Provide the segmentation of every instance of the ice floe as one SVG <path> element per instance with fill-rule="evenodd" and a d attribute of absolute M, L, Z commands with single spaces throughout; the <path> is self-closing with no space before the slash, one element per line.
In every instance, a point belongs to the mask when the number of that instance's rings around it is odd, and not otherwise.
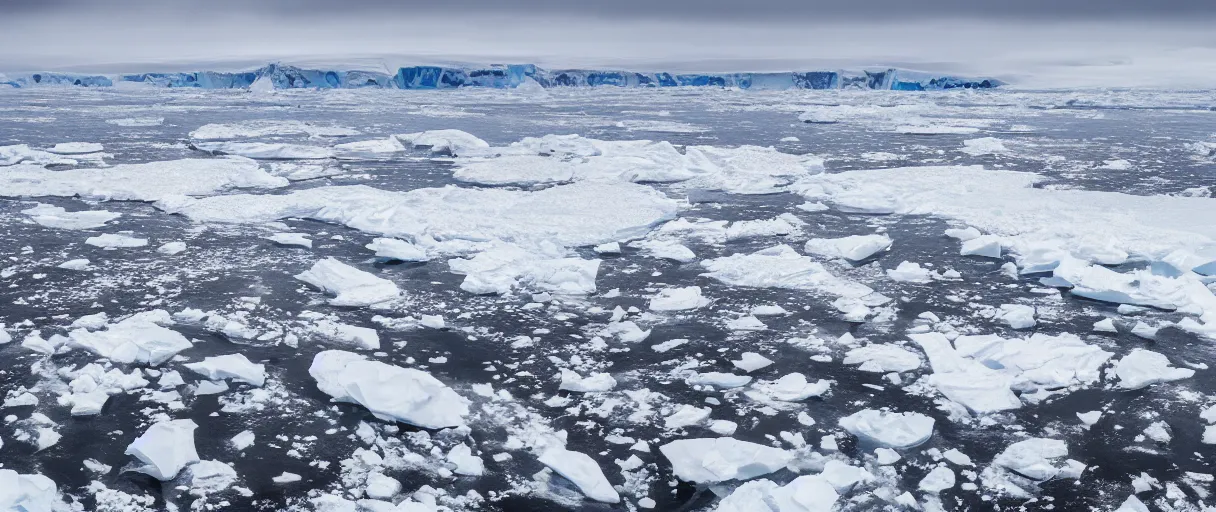
<path fill-rule="evenodd" d="M 36 223 L 43 226 L 58 229 L 69 229 L 74 230 L 93 229 L 101 227 L 107 223 L 121 216 L 121 214 L 104 210 L 92 210 L 69 212 L 63 208 L 44 204 L 39 204 L 34 207 L 23 210 L 20 212 L 27 215 Z"/>
<path fill-rule="evenodd" d="M 887 235 L 856 235 L 846 237 L 830 239 L 821 238 L 811 239 L 806 242 L 805 249 L 807 253 L 830 258 L 843 258 L 853 262 L 859 262 L 867 259 L 874 255 L 885 251 L 890 248 L 892 241 Z"/>
<path fill-rule="evenodd" d="M 1136 348 L 1125 356 L 1114 363 L 1113 372 L 1118 379 L 1118 388 L 1132 390 L 1139 389 L 1154 384 L 1174 381 L 1192 377 L 1195 373 L 1193 369 L 1173 367 L 1165 355 L 1144 349 Z"/>
<path fill-rule="evenodd" d="M 136 470 L 163 481 L 172 480 L 185 467 L 200 460 L 195 447 L 195 431 L 198 426 L 194 421 L 187 419 L 163 421 L 153 424 L 138 438 L 127 447 L 126 454 L 134 456 L 144 464 Z"/>
<path fill-rule="evenodd" d="M 620 503 L 620 496 L 607 479 L 596 461 L 585 454 L 556 447 L 552 447 L 541 454 L 538 460 L 573 483 L 589 498 L 606 503 Z"/>
<path fill-rule="evenodd" d="M 840 426 L 863 441 L 882 447 L 897 449 L 909 449 L 926 442 L 933 435 L 934 419 L 919 413 L 909 412 L 898 413 L 871 409 L 864 409 L 839 420 Z"/>
<path fill-rule="evenodd" d="M 361 355 L 343 351 L 331 350 L 317 353 L 308 371 L 317 382 L 318 388 L 338 401 L 355 403 L 364 406 L 378 418 L 388 421 L 398 421 L 425 428 L 443 428 L 463 425 L 465 416 L 469 414 L 469 401 L 426 372 L 410 368 L 404 368 L 366 359 Z"/>
<path fill-rule="evenodd" d="M 0 196 L 11 197 L 50 196 L 77 196 L 116 200 L 155 201 L 176 196 L 205 196 L 239 188 L 275 188 L 287 186 L 288 180 L 269 175 L 250 159 L 235 157 L 229 158 L 176 160 L 135 164 L 122 164 L 102 169 L 78 169 L 55 171 L 29 165 L 15 166 L 0 174 Z"/>
<path fill-rule="evenodd" d="M 400 296 L 400 291 L 395 283 L 345 264 L 333 258 L 327 258 L 315 263 L 310 269 L 294 276 L 298 279 L 314 286 L 334 296 L 328 303 L 337 306 L 369 306 L 393 300 Z"/>
<path fill-rule="evenodd" d="M 236 354 L 207 357 L 202 362 L 186 364 L 186 368 L 213 381 L 227 379 L 250 384 L 259 387 L 264 386 L 266 379 L 266 374 L 264 365 L 250 362 L 243 354 Z"/>
<path fill-rule="evenodd" d="M 712 483 L 733 480 L 745 480 L 771 473 L 785 467 L 791 459 L 791 455 L 785 450 L 726 437 L 716 438 L 683 439 L 670 442 L 661 446 L 660 450 L 672 465 L 673 473 L 682 480 L 700 483 Z"/>

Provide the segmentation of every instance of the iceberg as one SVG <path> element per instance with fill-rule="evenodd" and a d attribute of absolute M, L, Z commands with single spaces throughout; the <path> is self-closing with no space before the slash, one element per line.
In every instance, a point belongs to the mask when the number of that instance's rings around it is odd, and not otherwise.
<path fill-rule="evenodd" d="M 10 469 L 0 469 L 0 510 L 24 512 L 54 512 L 72 510 L 63 501 L 54 482 L 49 478 L 40 474 L 22 474 Z"/>
<path fill-rule="evenodd" d="M 922 414 L 911 412 L 899 413 L 866 409 L 839 419 L 840 426 L 863 441 L 882 447 L 896 449 L 909 449 L 924 443 L 932 436 L 935 420 Z"/>
<path fill-rule="evenodd" d="M 426 372 L 399 367 L 376 361 L 369 361 L 359 354 L 336 350 L 318 352 L 309 369 L 309 373 L 316 381 L 319 389 L 337 401 L 354 403 L 364 406 L 378 418 L 387 421 L 398 421 L 424 428 L 437 429 L 463 425 L 465 416 L 469 414 L 469 401 Z"/>
<path fill-rule="evenodd" d="M 550 447 L 538 458 L 541 462 L 573 483 L 589 498 L 606 503 L 620 503 L 620 496 L 604 475 L 601 469 L 595 460 L 585 454 L 556 447 Z"/>
<path fill-rule="evenodd" d="M 678 440 L 670 442 L 660 447 L 662 454 L 671 462 L 673 472 L 677 478 L 686 481 L 700 483 L 714 483 L 732 480 L 746 480 L 767 474 L 784 468 L 792 458 L 788 451 L 759 444 L 724 437 L 722 438 L 703 438 Z"/>
<path fill-rule="evenodd" d="M 331 257 L 317 262 L 309 270 L 293 276 L 334 296 L 328 303 L 337 306 L 369 306 L 390 301 L 399 297 L 401 292 L 395 283 L 349 266 Z"/>
<path fill-rule="evenodd" d="M 125 453 L 134 456 L 145 464 L 136 470 L 162 481 L 173 480 L 182 469 L 189 465 L 200 461 L 195 446 L 194 433 L 198 425 L 193 420 L 182 419 L 163 421 L 153 424 L 138 438 L 128 446 Z"/>

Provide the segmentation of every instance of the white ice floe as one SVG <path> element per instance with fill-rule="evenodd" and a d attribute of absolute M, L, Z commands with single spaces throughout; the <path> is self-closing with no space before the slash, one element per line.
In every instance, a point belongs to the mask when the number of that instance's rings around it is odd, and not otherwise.
<path fill-rule="evenodd" d="M 90 270 L 92 268 L 90 259 L 81 258 L 81 259 L 68 260 L 56 266 L 58 268 L 69 270 L 82 271 Z"/>
<path fill-rule="evenodd" d="M 1154 384 L 1174 381 L 1192 377 L 1196 371 L 1191 369 L 1173 367 L 1165 355 L 1144 349 L 1136 348 L 1121 359 L 1115 362 L 1112 371 L 1118 378 L 1118 387 L 1122 389 L 1135 390 Z"/>
<path fill-rule="evenodd" d="M 0 146 L 0 167 L 14 166 L 25 163 L 24 167 L 35 168 L 52 165 L 76 165 L 79 161 L 46 151 L 33 149 L 24 144 Z"/>
<path fill-rule="evenodd" d="M 786 236 L 799 233 L 805 222 L 788 212 L 771 219 L 748 220 L 732 222 L 725 230 L 724 235 L 726 241 L 733 241 L 751 238 L 779 236 Z"/>
<path fill-rule="evenodd" d="M 745 393 L 750 397 L 761 401 L 770 400 L 789 402 L 801 401 L 807 398 L 824 395 L 830 388 L 832 382 L 821 379 L 813 383 L 809 382 L 802 373 L 790 373 L 774 381 L 759 381 L 752 385 L 752 389 Z"/>
<path fill-rule="evenodd" d="M 148 240 L 120 234 L 115 234 L 107 233 L 100 235 L 87 238 L 84 244 L 108 249 L 121 248 L 130 248 L 143 247 L 148 244 Z"/>
<path fill-rule="evenodd" d="M 108 325 L 104 330 L 75 329 L 67 334 L 66 346 L 86 350 L 117 363 L 128 364 L 136 363 L 154 365 L 158 365 L 168 360 L 178 353 L 193 346 L 191 342 L 179 333 L 162 326 L 173 323 L 164 311 L 156 310 L 145 314 L 138 314 Z"/>
<path fill-rule="evenodd" d="M 891 247 L 892 241 L 887 235 L 857 235 L 834 239 L 818 238 L 807 240 L 804 250 L 808 253 L 829 258 L 843 258 L 853 262 L 857 262 L 865 260 L 876 254 L 886 251 Z"/>
<path fill-rule="evenodd" d="M 1031 306 L 1019 304 L 1001 304 L 996 312 L 995 319 L 1013 329 L 1025 329 L 1033 327 L 1038 324 L 1035 318 L 1035 308 Z"/>
<path fill-rule="evenodd" d="M 194 432 L 198 425 L 194 421 L 187 419 L 161 421 L 154 424 L 128 446 L 125 453 L 134 456 L 144 464 L 136 470 L 163 481 L 172 480 L 183 468 L 200 460 L 195 447 Z"/>
<path fill-rule="evenodd" d="M 836 488 L 823 475 L 803 475 L 783 486 L 766 479 L 746 482 L 720 501 L 713 512 L 831 512 L 834 508 L 839 496 Z"/>
<path fill-rule="evenodd" d="M 718 389 L 728 389 L 741 387 L 746 385 L 753 379 L 750 376 L 719 372 L 705 372 L 703 373 L 695 373 L 687 377 L 684 381 L 691 386 L 709 386 Z"/>
<path fill-rule="evenodd" d="M 1063 441 L 1046 438 L 1029 438 L 1012 444 L 994 458 L 992 464 L 981 472 L 981 479 L 985 487 L 991 490 L 1022 498 L 1029 498 L 1037 488 L 1038 483 L 1057 478 L 1078 478 L 1086 465 L 1070 459 L 1062 461 L 1068 454 L 1067 444 Z"/>
<path fill-rule="evenodd" d="M 590 374 L 586 377 L 581 376 L 576 372 L 562 368 L 560 375 L 560 383 L 558 389 L 569 391 L 587 393 L 604 392 L 612 390 L 616 386 L 617 382 L 609 373 L 598 373 Z"/>
<path fill-rule="evenodd" d="M 379 335 L 375 329 L 351 325 L 324 319 L 320 319 L 312 323 L 308 328 L 311 333 L 336 343 L 364 350 L 379 350 L 381 345 Z"/>
<path fill-rule="evenodd" d="M 353 129 L 339 126 L 325 126 L 292 120 L 256 120 L 227 124 L 207 124 L 189 133 L 190 138 L 200 140 L 220 140 L 289 135 L 307 135 L 311 137 L 341 137 L 359 135 L 359 132 Z"/>
<path fill-rule="evenodd" d="M 740 253 L 725 257 L 702 261 L 701 265 L 708 271 L 704 275 L 734 286 L 765 287 L 824 292 L 831 295 L 858 298 L 874 293 L 872 289 L 864 285 L 838 277 L 832 274 L 821 264 L 806 256 L 801 255 L 787 245 L 778 245 L 749 254 Z"/>
<path fill-rule="evenodd" d="M 649 308 L 654 311 L 678 311 L 696 309 L 708 305 L 711 301 L 703 296 L 699 285 L 679 288 L 666 288 L 661 290 L 655 296 L 650 299 Z"/>
<path fill-rule="evenodd" d="M 159 126 L 164 124 L 164 118 L 118 118 L 116 119 L 109 119 L 105 121 L 108 124 L 124 127 L 146 127 Z"/>
<path fill-rule="evenodd" d="M 664 417 L 664 428 L 671 430 L 677 430 L 683 428 L 700 424 L 709 418 L 713 410 L 708 407 L 699 408 L 688 404 L 682 404 L 669 415 Z"/>
<path fill-rule="evenodd" d="M 576 485 L 588 498 L 605 503 L 620 503 L 620 496 L 607 479 L 596 461 L 585 454 L 556 447 L 551 447 L 541 454 L 539 460 L 555 472 L 561 475 Z"/>
<path fill-rule="evenodd" d="M 976 413 L 983 414 L 1019 408 L 1022 402 L 1012 391 L 1013 376 L 993 369 L 973 359 L 965 358 L 958 354 L 945 336 L 936 332 L 909 335 L 926 353 L 934 373 L 926 378 L 926 382 L 937 389 L 949 399 L 961 404 Z"/>
<path fill-rule="evenodd" d="M 635 242 L 629 246 L 641 248 L 647 256 L 660 259 L 667 259 L 682 263 L 687 263 L 695 261 L 697 257 L 695 253 L 685 245 L 669 240 L 644 240 Z"/>
<path fill-rule="evenodd" d="M 261 160 L 294 160 L 327 159 L 335 156 L 330 148 L 284 143 L 236 142 L 197 142 L 193 147 L 206 152 L 219 155 L 230 155 Z"/>
<path fill-rule="evenodd" d="M 459 159 L 452 177 L 461 181 L 486 185 L 535 185 L 570 182 L 573 178 L 576 164 L 558 157 L 535 155 L 508 155 L 495 158 L 483 158 Z"/>
<path fill-rule="evenodd" d="M 41 474 L 22 474 L 10 469 L 0 469 L 0 510 L 19 512 L 57 512 L 71 510 L 69 506 L 64 503 L 53 480 Z"/>
<path fill-rule="evenodd" d="M 1009 151 L 1001 140 L 993 137 L 982 137 L 982 138 L 963 140 L 963 148 L 959 151 L 974 156 L 1003 154 Z"/>
<path fill-rule="evenodd" d="M 23 210 L 20 212 L 27 215 L 36 223 L 48 228 L 78 230 L 98 228 L 119 217 L 123 214 L 103 210 L 67 212 L 64 208 L 45 204 L 39 204 L 34 207 Z"/>
<path fill-rule="evenodd" d="M 63 155 L 76 155 L 96 153 L 100 152 L 104 150 L 104 146 L 99 143 L 77 142 L 67 142 L 65 143 L 58 143 L 52 147 L 47 149 L 48 152 Z"/>
<path fill-rule="evenodd" d="M 516 244 L 502 243 L 492 243 L 470 258 L 448 260 L 449 270 L 466 276 L 460 287 L 467 292 L 478 294 L 506 294 L 519 287 L 524 287 L 539 291 L 576 295 L 590 294 L 596 291 L 595 281 L 601 261 L 597 259 L 587 260 L 576 257 L 561 257 L 566 251 L 552 244 L 543 244 L 536 250 L 528 250 Z"/>
<path fill-rule="evenodd" d="M 609 255 L 618 255 L 622 253 L 620 242 L 608 242 L 608 243 L 597 245 L 592 249 L 598 254 Z"/>
<path fill-rule="evenodd" d="M 903 125 L 897 126 L 892 130 L 896 133 L 910 135 L 952 135 L 961 134 L 963 135 L 976 133 L 980 130 L 974 127 L 960 126 L 953 126 L 937 124 L 918 124 L 916 125 Z"/>
<path fill-rule="evenodd" d="M 269 175 L 253 160 L 237 157 L 208 159 L 191 159 L 119 165 L 102 169 L 80 169 L 53 171 L 30 165 L 13 166 L 0 175 L 0 196 L 9 197 L 38 196 L 80 197 L 119 200 L 154 201 L 177 196 L 204 196 L 239 188 L 276 188 L 286 186 L 289 182 L 285 179 Z"/>
<path fill-rule="evenodd" d="M 840 418 L 839 423 L 842 428 L 866 442 L 883 447 L 898 449 L 908 449 L 924 443 L 932 436 L 935 419 L 918 413 L 910 412 L 899 413 L 869 409 L 865 409 L 848 416 Z"/>
<path fill-rule="evenodd" d="M 342 159 L 360 159 L 379 158 L 396 153 L 404 152 L 406 149 L 396 137 L 387 137 L 389 138 L 367 140 L 338 144 L 333 147 L 333 152 L 336 157 Z"/>
<path fill-rule="evenodd" d="M 760 331 L 767 330 L 768 327 L 764 323 L 754 316 L 750 315 L 745 315 L 738 318 L 730 320 L 725 323 L 726 328 L 735 331 Z"/>
<path fill-rule="evenodd" d="M 266 375 L 264 365 L 251 362 L 241 353 L 209 357 L 200 362 L 185 364 L 186 368 L 211 380 L 231 379 L 240 382 L 244 382 L 259 387 L 265 385 Z"/>
<path fill-rule="evenodd" d="M 200 495 L 213 494 L 223 492 L 236 483 L 238 476 L 232 467 L 222 462 L 214 460 L 201 460 L 189 467 L 189 479 L 191 492 Z"/>
<path fill-rule="evenodd" d="M 395 283 L 345 264 L 331 257 L 317 262 L 308 270 L 294 276 L 298 279 L 314 286 L 334 296 L 328 303 L 337 306 L 368 306 L 394 300 L 400 296 L 400 291 Z"/>
<path fill-rule="evenodd" d="M 469 401 L 426 372 L 394 366 L 380 362 L 366 360 L 363 356 L 350 352 L 331 350 L 317 353 L 308 371 L 317 382 L 318 388 L 338 401 L 356 403 L 365 407 L 378 418 L 387 421 L 398 421 L 425 428 L 436 429 L 463 425 L 465 416 L 469 414 Z"/>
<path fill-rule="evenodd" d="M 370 250 L 375 251 L 375 255 L 379 258 L 409 262 L 415 262 L 428 261 L 429 259 L 424 249 L 420 247 L 405 241 L 392 238 L 376 238 L 364 247 Z"/>
<path fill-rule="evenodd" d="M 313 242 L 306 233 L 276 233 L 272 235 L 264 237 L 266 239 L 281 245 L 288 246 L 298 246 L 308 248 L 312 248 Z"/>
<path fill-rule="evenodd" d="M 879 344 L 875 343 L 849 350 L 842 362 L 847 365 L 860 365 L 858 370 L 876 373 L 901 372 L 911 371 L 920 367 L 922 363 L 920 357 L 913 352 L 899 346 L 891 344 Z"/>
<path fill-rule="evenodd" d="M 918 263 L 903 261 L 896 268 L 885 270 L 888 277 L 897 282 L 902 282 L 922 284 L 931 282 L 934 274 L 929 269 L 921 267 Z"/>
<path fill-rule="evenodd" d="M 1000 237 L 989 235 L 983 235 L 972 238 L 963 241 L 960 250 L 960 255 L 967 256 L 977 256 L 997 259 L 1001 259 L 1002 247 Z"/>
<path fill-rule="evenodd" d="M 444 153 L 452 155 L 464 155 L 467 151 L 490 147 L 487 142 L 473 135 L 463 131 L 454 129 L 440 129 L 394 136 L 399 140 L 417 147 L 429 147 L 433 153 Z"/>
<path fill-rule="evenodd" d="M 959 355 L 970 358 L 1011 377 L 1010 389 L 1020 393 L 1020 399 L 1036 403 L 1050 395 L 1097 382 L 1100 378 L 1100 369 L 1113 354 L 1093 345 L 1087 344 L 1075 335 L 1064 333 L 1054 336 L 1036 333 L 1025 339 L 1008 339 L 993 335 L 963 335 L 954 340 L 954 345 Z"/>
<path fill-rule="evenodd" d="M 157 252 L 166 255 L 175 255 L 185 251 L 187 249 L 187 245 L 183 242 L 177 241 L 172 242 L 168 242 L 157 248 Z"/>
<path fill-rule="evenodd" d="M 455 465 L 453 472 L 459 475 L 474 476 L 479 476 L 485 473 L 484 462 L 479 456 L 472 453 L 471 448 L 467 445 L 462 443 L 455 446 L 447 453 L 446 460 Z"/>
<path fill-rule="evenodd" d="M 750 372 L 764 368 L 773 364 L 773 361 L 760 354 L 753 352 L 745 352 L 740 355 L 740 359 L 731 361 L 732 365 L 745 372 Z"/>
<path fill-rule="evenodd" d="M 791 455 L 784 450 L 754 443 L 724 437 L 716 438 L 683 439 L 670 442 L 660 447 L 660 451 L 671 462 L 674 475 L 681 480 L 699 483 L 713 483 L 731 480 L 745 480 L 771 473 L 785 467 L 791 459 Z"/>

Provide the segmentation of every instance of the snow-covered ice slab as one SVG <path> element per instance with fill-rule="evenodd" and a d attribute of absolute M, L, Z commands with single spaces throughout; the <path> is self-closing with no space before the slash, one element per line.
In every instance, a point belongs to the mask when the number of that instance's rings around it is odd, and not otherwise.
<path fill-rule="evenodd" d="M 85 240 L 85 244 L 108 249 L 145 247 L 149 240 L 120 234 L 106 233 L 98 236 L 90 237 Z"/>
<path fill-rule="evenodd" d="M 936 332 L 909 335 L 918 344 L 927 355 L 934 372 L 926 381 L 948 398 L 965 406 L 971 411 L 982 414 L 1014 409 L 1021 407 L 1021 401 L 1011 390 L 1013 376 L 990 368 L 977 361 L 960 356 L 944 335 Z"/>
<path fill-rule="evenodd" d="M 378 418 L 387 421 L 398 421 L 424 428 L 436 429 L 463 425 L 465 416 L 469 415 L 469 401 L 426 372 L 394 366 L 380 362 L 367 360 L 361 355 L 346 351 L 330 350 L 316 354 L 308 372 L 317 382 L 318 388 L 338 401 L 355 403 L 364 406 Z"/>
<path fill-rule="evenodd" d="M 400 296 L 400 291 L 395 283 L 345 264 L 331 257 L 317 262 L 310 269 L 294 276 L 299 279 L 335 296 L 328 303 L 337 306 L 369 306 L 394 300 Z"/>
<path fill-rule="evenodd" d="M 328 148 L 295 144 L 281 143 L 239 142 L 200 142 L 193 145 L 197 150 L 219 155 L 232 155 L 261 160 L 300 160 L 325 159 L 334 157 L 333 151 Z"/>
<path fill-rule="evenodd" d="M 1101 379 L 1100 368 L 1114 355 L 1096 346 L 1087 344 L 1077 336 L 1066 333 L 1053 336 L 1036 333 L 1025 339 L 1008 339 L 995 335 L 961 335 L 953 342 L 958 355 L 972 359 L 1012 377 L 1010 388 L 1019 393 L 1022 400 L 1035 403 L 1052 394 L 1092 384 Z"/>
<path fill-rule="evenodd" d="M 405 146 L 395 137 L 386 137 L 388 138 L 366 140 L 339 144 L 333 146 L 333 154 L 340 159 L 372 159 L 381 158 L 406 151 Z"/>
<path fill-rule="evenodd" d="M 265 385 L 266 375 L 264 365 L 253 363 L 244 355 L 239 353 L 219 356 L 207 357 L 202 362 L 186 364 L 186 368 L 205 377 L 210 380 L 214 381 L 226 379 L 243 382 L 259 387 Z"/>
<path fill-rule="evenodd" d="M 677 311 L 697 309 L 709 304 L 710 300 L 703 297 L 701 288 L 697 286 L 679 287 L 662 289 L 655 296 L 650 299 L 649 308 L 654 311 Z"/>
<path fill-rule="evenodd" d="M 912 371 L 920 367 L 922 362 L 919 356 L 913 352 L 894 344 L 874 343 L 849 350 L 841 362 L 846 365 L 859 365 L 858 370 L 877 373 L 898 372 Z"/>
<path fill-rule="evenodd" d="M 1165 196 L 1141 196 L 1110 192 L 1035 188 L 1045 177 L 1033 173 L 984 169 L 977 166 L 928 166 L 843 172 L 809 176 L 793 188 L 809 199 L 821 200 L 849 210 L 860 204 L 894 213 L 933 215 L 960 221 L 985 232 L 1005 237 L 1016 253 L 1026 254 L 1042 240 L 1059 241 L 1062 249 L 1084 260 L 1086 253 L 1100 253 L 1112 248 L 1157 260 L 1178 248 L 1195 248 L 1211 243 L 1216 237 L 1216 205 L 1211 199 Z"/>
<path fill-rule="evenodd" d="M 791 459 L 791 455 L 784 450 L 754 443 L 723 437 L 676 440 L 661 446 L 660 451 L 671 462 L 674 474 L 682 480 L 700 483 L 722 482 L 735 479 L 745 480 L 771 473 L 785 467 Z"/>
<path fill-rule="evenodd" d="M 39 204 L 34 207 L 22 210 L 21 213 L 28 215 L 33 221 L 42 226 L 57 229 L 81 230 L 98 228 L 103 226 L 108 222 L 121 216 L 121 214 L 104 210 L 91 210 L 68 212 L 63 208 L 45 204 Z"/>
<path fill-rule="evenodd" d="M 341 137 L 359 135 L 358 131 L 353 129 L 339 126 L 322 126 L 294 120 L 257 120 L 226 124 L 210 124 L 204 125 L 189 134 L 190 138 L 198 140 L 221 140 L 251 138 L 288 135 L 307 135 L 311 137 Z"/>
<path fill-rule="evenodd" d="M 830 258 L 842 258 L 855 262 L 861 261 L 890 248 L 892 241 L 887 235 L 857 235 L 838 238 L 817 238 L 806 241 L 805 248 L 807 253 Z"/>
<path fill-rule="evenodd" d="M 1193 369 L 1173 367 L 1165 355 L 1152 351 L 1136 348 L 1113 365 L 1113 374 L 1118 377 L 1118 388 L 1132 390 L 1139 389 L 1154 384 L 1175 381 L 1192 377 L 1195 373 Z"/>
<path fill-rule="evenodd" d="M 48 152 L 63 155 L 85 155 L 94 153 L 98 153 L 104 150 L 104 146 L 99 143 L 77 142 L 68 142 L 64 143 L 58 143 L 47 150 Z"/>
<path fill-rule="evenodd" d="M 64 504 L 54 481 L 42 474 L 22 474 L 10 469 L 0 469 L 0 510 L 20 512 L 57 512 L 72 509 Z"/>
<path fill-rule="evenodd" d="M 128 446 L 125 453 L 134 456 L 145 464 L 136 470 L 163 481 L 171 480 L 185 467 L 200 460 L 195 447 L 194 431 L 199 426 L 192 420 L 183 419 L 163 421 L 153 424 L 138 438 Z"/>
<path fill-rule="evenodd" d="M 620 496 L 607 479 L 596 461 L 585 454 L 556 447 L 551 447 L 540 456 L 539 460 L 554 471 L 574 483 L 588 498 L 605 503 L 620 503 Z"/>
<path fill-rule="evenodd" d="M 730 285 L 763 288 L 767 287 L 813 291 L 849 298 L 860 298 L 873 293 L 873 289 L 859 283 L 840 278 L 832 274 L 821 264 L 797 252 L 787 245 L 778 245 L 749 254 L 740 253 L 725 257 L 702 261 L 701 265 L 709 272 L 702 275 L 716 279 Z"/>
<path fill-rule="evenodd" d="M 490 147 L 487 142 L 467 132 L 454 129 L 444 129 L 397 135 L 395 137 L 401 141 L 417 147 L 429 147 L 433 153 L 444 153 L 456 156 L 462 155 L 467 152 Z"/>
<path fill-rule="evenodd" d="M 103 330 L 95 330 L 91 332 L 85 328 L 75 329 L 68 334 L 67 346 L 86 350 L 117 363 L 128 364 L 136 363 L 152 365 L 158 365 L 168 360 L 178 353 L 193 346 L 191 342 L 179 333 L 160 325 L 173 323 L 163 311 L 153 311 L 152 314 L 139 314 L 109 325 Z"/>
<path fill-rule="evenodd" d="M 0 146 L 0 167 L 14 166 L 20 164 L 24 164 L 30 167 L 39 167 L 53 165 L 77 165 L 77 160 L 46 151 L 34 149 L 25 144 Z"/>
<path fill-rule="evenodd" d="M 73 196 L 118 200 L 155 201 L 176 196 L 205 196 L 239 188 L 276 188 L 288 185 L 288 180 L 269 175 L 253 160 L 237 157 L 209 159 L 190 159 L 132 164 L 123 164 L 101 169 L 78 169 L 55 171 L 31 165 L 19 165 L 0 172 L 0 197 Z"/>
<path fill-rule="evenodd" d="M 933 433 L 934 418 L 913 412 L 898 413 L 871 409 L 865 409 L 838 420 L 841 427 L 864 441 L 883 447 L 895 449 L 906 449 L 915 447 L 929 440 Z"/>

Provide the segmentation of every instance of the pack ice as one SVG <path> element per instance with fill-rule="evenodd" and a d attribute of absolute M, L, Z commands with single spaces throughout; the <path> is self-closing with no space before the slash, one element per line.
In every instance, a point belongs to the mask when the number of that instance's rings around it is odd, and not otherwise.
<path fill-rule="evenodd" d="M 239 188 L 278 188 L 288 185 L 287 179 L 272 176 L 261 169 L 254 160 L 234 157 L 213 159 L 192 159 L 134 164 L 123 164 L 101 169 L 75 169 L 55 171 L 32 165 L 20 165 L 7 169 L 0 176 L 0 196 L 11 197 L 52 196 L 69 197 L 76 196 L 115 200 L 154 201 L 176 196 L 205 196 Z"/>
<path fill-rule="evenodd" d="M 469 401 L 426 372 L 367 360 L 361 355 L 346 351 L 331 350 L 317 353 L 308 371 L 317 382 L 317 387 L 337 401 L 354 403 L 364 406 L 378 418 L 387 421 L 398 421 L 424 428 L 436 429 L 463 425 L 465 416 L 469 414 Z"/>

